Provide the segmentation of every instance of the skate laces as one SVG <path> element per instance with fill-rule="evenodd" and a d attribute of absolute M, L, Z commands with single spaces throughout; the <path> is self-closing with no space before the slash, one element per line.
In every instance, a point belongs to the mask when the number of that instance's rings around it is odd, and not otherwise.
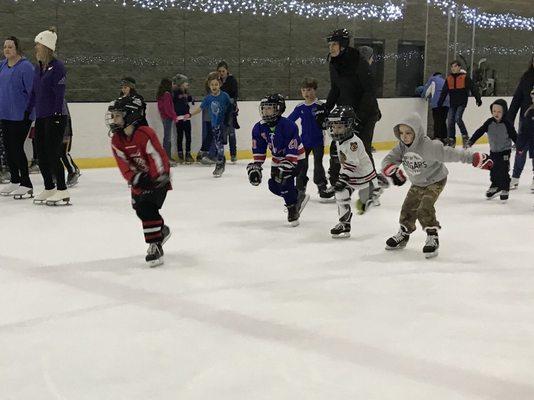
<path fill-rule="evenodd" d="M 148 250 L 148 254 L 150 255 L 154 255 L 158 253 L 159 251 L 159 249 L 157 243 L 151 243 Z"/>
<path fill-rule="evenodd" d="M 438 236 L 436 235 L 431 235 L 433 234 L 429 235 L 428 234 L 425 245 L 428 246 L 433 246 L 433 247 L 437 246 L 438 242 L 437 243 Z"/>
<path fill-rule="evenodd" d="M 398 243 L 402 242 L 408 235 L 401 229 L 400 229 L 397 234 L 392 237 L 394 241 L 395 240 Z M 427 239 L 428 241 L 428 238 Z"/>

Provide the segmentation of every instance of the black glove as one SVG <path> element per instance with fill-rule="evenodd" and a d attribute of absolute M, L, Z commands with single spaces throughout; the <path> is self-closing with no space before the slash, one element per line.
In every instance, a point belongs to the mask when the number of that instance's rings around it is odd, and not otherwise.
<path fill-rule="evenodd" d="M 155 185 L 155 184 L 151 178 L 146 172 L 142 172 L 135 175 L 134 179 L 132 181 L 132 185 L 133 187 L 145 190 L 153 189 Z"/>
<path fill-rule="evenodd" d="M 56 113 L 51 117 L 52 122 L 56 124 L 60 124 L 61 122 L 61 118 L 64 117 L 60 114 Z"/>
<path fill-rule="evenodd" d="M 156 178 L 156 179 L 153 183 L 154 187 L 157 189 L 165 187 L 170 183 L 170 175 L 166 173 L 164 173 Z"/>
<path fill-rule="evenodd" d="M 262 179 L 262 168 L 261 164 L 252 162 L 254 163 L 249 163 L 247 166 L 247 170 L 249 182 L 254 186 L 258 186 L 261 183 Z"/>
<path fill-rule="evenodd" d="M 315 112 L 315 119 L 320 129 L 324 130 L 326 129 L 325 122 L 328 112 L 326 105 L 327 104 L 319 104 L 316 109 Z"/>
<path fill-rule="evenodd" d="M 277 167 L 278 172 L 274 179 L 277 183 L 284 184 L 290 179 L 291 179 L 296 175 L 297 171 L 296 165 L 291 162 L 287 160 L 283 160 Z"/>
<path fill-rule="evenodd" d="M 477 99 L 476 101 L 476 105 L 479 107 L 482 106 L 482 101 Z"/>

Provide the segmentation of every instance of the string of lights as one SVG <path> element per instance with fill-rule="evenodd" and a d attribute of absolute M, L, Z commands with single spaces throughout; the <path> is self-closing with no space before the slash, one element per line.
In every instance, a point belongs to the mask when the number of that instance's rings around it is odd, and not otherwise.
<path fill-rule="evenodd" d="M 382 22 L 390 22 L 404 19 L 405 0 L 398 0 L 396 4 L 389 0 L 382 5 L 329 0 L 324 2 L 312 3 L 305 0 L 149 0 L 63 0 L 63 2 L 72 4 L 92 2 L 96 6 L 109 2 L 152 10 L 160 10 L 177 9 L 217 14 L 223 13 L 234 14 L 248 14 L 266 16 L 285 14 L 297 15 L 307 18 L 317 18 L 324 19 L 336 17 L 343 17 L 364 20 L 374 19 Z M 508 29 L 534 31 L 534 18 L 521 16 L 509 13 L 498 14 L 485 12 L 456 2 L 452 0 L 427 0 L 428 4 L 439 9 L 446 16 L 449 12 L 453 16 L 458 15 L 459 19 L 470 25 L 475 24 L 478 28 L 491 29 Z M 24 0 L 13 0 L 18 3 Z"/>

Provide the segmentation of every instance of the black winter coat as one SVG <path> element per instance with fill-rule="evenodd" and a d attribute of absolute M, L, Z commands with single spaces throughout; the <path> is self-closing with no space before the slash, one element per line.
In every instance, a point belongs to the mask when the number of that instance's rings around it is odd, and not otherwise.
<path fill-rule="evenodd" d="M 507 116 L 510 121 L 514 122 L 517 115 L 518 111 L 520 111 L 520 127 L 523 125 L 524 115 L 527 109 L 532 103 L 530 93 L 534 87 L 534 68 L 531 67 L 528 71 L 524 73 L 517 87 L 512 100 Z"/>
<path fill-rule="evenodd" d="M 349 105 L 353 107 L 361 121 L 364 123 L 371 120 L 378 121 L 381 116 L 376 97 L 376 90 L 371 70 L 369 65 L 366 61 L 361 59 L 358 51 L 352 47 L 348 47 L 343 53 L 336 57 L 331 57 L 329 66 L 331 87 L 327 99 L 326 107 L 329 112 L 335 105 Z"/>

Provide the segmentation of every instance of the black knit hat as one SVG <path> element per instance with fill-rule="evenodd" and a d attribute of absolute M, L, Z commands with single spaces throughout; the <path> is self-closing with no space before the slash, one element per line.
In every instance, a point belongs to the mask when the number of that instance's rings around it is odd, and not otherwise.
<path fill-rule="evenodd" d="M 130 77 L 125 77 L 121 79 L 121 86 L 125 86 L 135 89 L 136 85 L 136 82 L 134 78 Z"/>

